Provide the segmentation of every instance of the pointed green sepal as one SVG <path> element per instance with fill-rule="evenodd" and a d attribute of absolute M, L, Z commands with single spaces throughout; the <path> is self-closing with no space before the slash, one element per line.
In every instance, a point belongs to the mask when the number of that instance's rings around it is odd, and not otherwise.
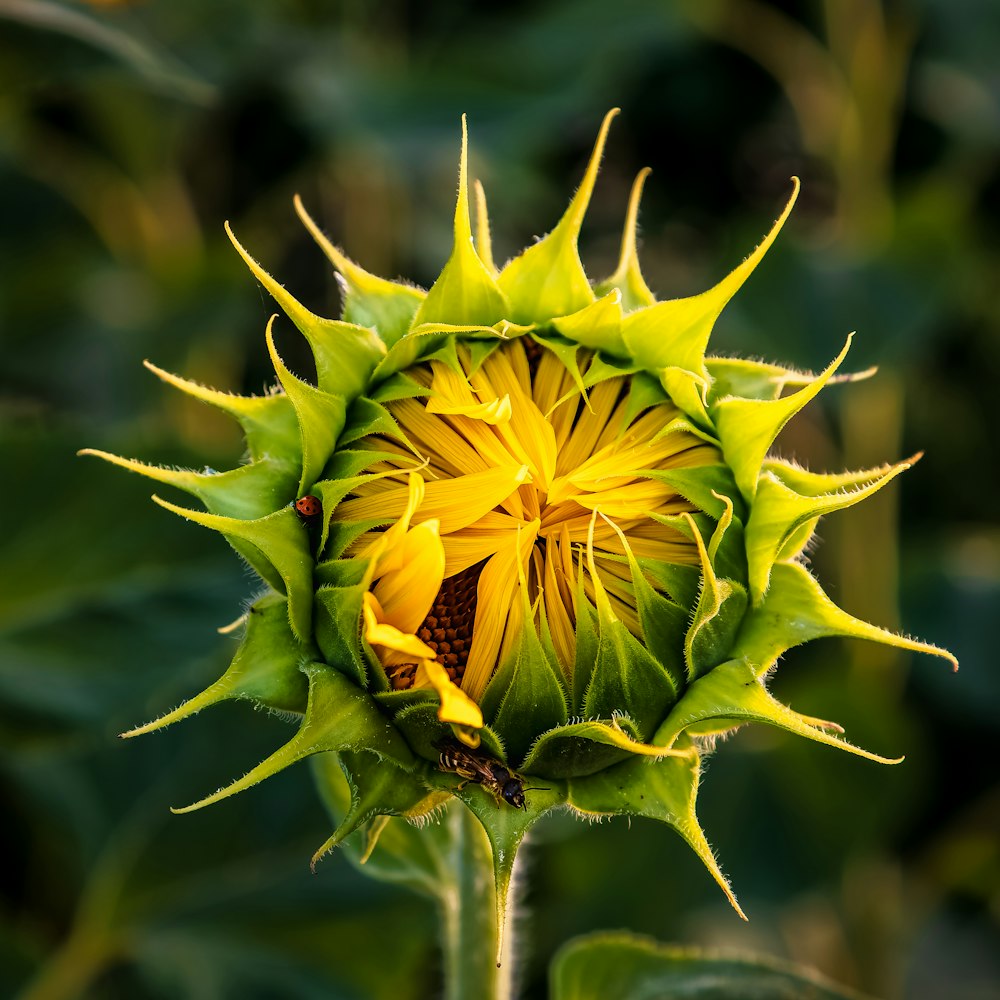
<path fill-rule="evenodd" d="M 689 682 L 703 675 L 727 658 L 747 605 L 746 589 L 733 580 L 718 578 L 700 532 L 689 515 L 685 514 L 685 519 L 691 523 L 692 536 L 696 543 L 702 570 L 701 586 L 696 607 L 684 641 L 684 656 Z"/>
<path fill-rule="evenodd" d="M 813 374 L 755 360 L 736 358 L 706 358 L 706 367 L 712 379 L 710 398 L 713 403 L 727 396 L 736 396 L 749 399 L 772 400 L 779 398 L 786 388 L 801 388 L 810 384 L 817 376 Z M 828 384 L 835 384 L 859 381 L 872 377 L 878 370 L 875 366 L 860 372 L 839 374 L 830 378 Z"/>
<path fill-rule="evenodd" d="M 593 537 L 596 511 L 588 533 L 587 559 L 597 612 L 598 634 L 596 656 L 583 704 L 584 715 L 590 718 L 608 718 L 616 714 L 624 715 L 634 723 L 642 739 L 648 739 L 678 694 L 675 682 L 665 666 L 641 643 L 615 614 L 594 562 Z"/>
<path fill-rule="evenodd" d="M 408 815 L 425 811 L 428 800 L 435 797 L 418 778 L 371 753 L 343 751 L 335 755 L 340 763 L 350 791 L 350 802 L 334 832 L 312 856 L 310 868 L 315 872 L 318 862 L 362 826 L 383 817 Z M 383 827 L 379 825 L 371 828 L 359 860 L 363 864 L 370 858 Z"/>
<path fill-rule="evenodd" d="M 315 595 L 315 639 L 326 663 L 348 676 L 360 686 L 365 686 L 368 674 L 362 650 L 361 622 L 364 594 L 368 588 L 364 582 L 348 586 L 320 586 Z"/>
<path fill-rule="evenodd" d="M 260 599 L 249 609 L 244 637 L 229 667 L 222 676 L 205 690 L 159 718 L 121 734 L 121 738 L 129 738 L 156 731 L 196 714 L 205 708 L 223 701 L 246 699 L 276 711 L 303 713 L 306 707 L 308 686 L 300 667 L 309 650 L 295 638 L 290 629 L 285 598 L 271 594 Z"/>
<path fill-rule="evenodd" d="M 644 184 L 650 173 L 650 168 L 643 168 L 636 177 L 631 190 L 622 239 L 619 262 L 615 272 L 608 278 L 595 286 L 594 290 L 597 295 L 604 295 L 612 289 L 621 291 L 621 304 L 626 313 L 654 305 L 655 297 L 646 284 L 638 263 L 637 241 L 638 211 Z"/>
<path fill-rule="evenodd" d="M 647 372 L 639 371 L 630 378 L 626 409 L 622 418 L 622 427 L 628 427 L 641 414 L 652 407 L 664 403 L 670 403 L 670 398 L 662 386 L 659 380 Z"/>
<path fill-rule="evenodd" d="M 422 328 L 413 328 L 389 348 L 388 352 L 375 369 L 371 379 L 372 387 L 376 386 L 392 376 L 413 366 L 424 357 L 432 353 L 447 342 L 448 335 L 443 333 L 433 324 L 424 324 Z"/>
<path fill-rule="evenodd" d="M 313 561 L 308 534 L 295 512 L 287 507 L 263 518 L 244 520 L 182 508 L 154 495 L 153 500 L 161 506 L 182 517 L 223 534 L 237 552 L 243 556 L 264 580 L 288 597 L 289 618 L 293 632 L 304 641 L 309 641 L 312 613 L 312 577 Z"/>
<path fill-rule="evenodd" d="M 406 334 L 418 309 L 426 294 L 418 288 L 372 275 L 349 259 L 329 240 L 307 212 L 300 198 L 296 195 L 294 201 L 296 210 L 301 220 L 341 276 L 344 302 L 342 320 L 364 328 L 373 328 L 386 346 L 391 347 Z"/>
<path fill-rule="evenodd" d="M 738 517 L 745 515 L 745 508 L 739 497 L 732 472 L 727 465 L 713 463 L 687 468 L 683 468 L 647 471 L 643 473 L 646 477 L 670 486 L 697 508 L 717 520 L 723 517 L 727 508 L 726 498 L 735 498 L 734 514 Z"/>
<path fill-rule="evenodd" d="M 309 311 L 251 257 L 238 241 L 227 223 L 226 231 L 231 241 L 254 275 L 264 286 L 310 344 L 315 360 L 319 387 L 325 392 L 350 399 L 361 394 L 376 366 L 386 353 L 386 345 L 372 329 L 343 321 L 326 319 Z"/>
<path fill-rule="evenodd" d="M 761 604 L 747 613 L 735 642 L 732 656 L 746 659 L 758 676 L 767 672 L 784 652 L 796 646 L 817 638 L 836 636 L 869 640 L 898 648 L 945 658 L 957 671 L 959 663 L 950 652 L 929 644 L 898 635 L 855 618 L 835 605 L 805 567 L 797 563 L 778 563 L 772 569 L 772 584 Z"/>
<path fill-rule="evenodd" d="M 311 664 L 303 668 L 309 683 L 308 705 L 302 725 L 290 741 L 238 780 L 191 805 L 171 810 L 176 813 L 192 812 L 242 791 L 311 755 L 329 751 L 368 751 L 409 771 L 414 765 L 413 755 L 399 733 L 378 709 L 370 696 L 339 672 L 323 664 Z"/>
<path fill-rule="evenodd" d="M 370 819 L 366 828 L 357 830 L 341 842 L 349 859 L 356 865 L 363 865 L 366 875 L 399 885 L 404 884 L 433 898 L 439 898 L 449 885 L 450 874 L 441 861 L 447 854 L 448 840 L 445 824 L 440 822 L 422 823 L 419 828 L 407 821 L 411 815 L 419 821 L 430 810 L 443 811 L 449 797 L 445 792 L 426 792 L 426 799 L 400 818 L 377 814 Z M 375 762 L 374 756 L 366 753 L 343 752 L 338 754 L 317 754 L 310 759 L 311 770 L 325 806 L 336 824 L 340 826 L 351 810 L 354 799 L 367 784 L 366 770 L 370 765 L 373 778 L 385 768 L 406 787 L 418 778 L 382 761 L 367 765 L 361 762 L 368 758 Z M 389 795 L 395 800 L 395 789 L 387 789 Z"/>
<path fill-rule="evenodd" d="M 670 366 L 660 371 L 660 379 L 662 386 L 676 406 L 702 427 L 711 428 L 711 422 L 708 415 L 707 402 L 709 386 L 708 379 L 702 375 L 677 366 Z"/>
<path fill-rule="evenodd" d="M 285 392 L 295 408 L 301 435 L 302 464 L 299 492 L 305 492 L 320 477 L 324 467 L 334 451 L 338 438 L 346 423 L 347 404 L 344 397 L 333 395 L 298 378 L 287 368 L 277 352 L 273 337 L 273 315 L 266 329 L 266 341 L 274 369 Z"/>
<path fill-rule="evenodd" d="M 911 466 L 912 462 L 902 462 L 897 465 L 844 476 L 823 476 L 774 463 L 758 479 L 756 494 L 746 528 L 746 540 L 750 594 L 755 605 L 760 603 L 768 588 L 772 569 L 776 561 L 793 555 L 802 548 L 807 539 L 796 538 L 797 531 L 804 526 L 810 529 L 819 517 L 851 506 L 867 498 Z M 831 492 L 803 493 L 796 490 L 821 490 L 829 486 L 835 487 Z"/>
<path fill-rule="evenodd" d="M 581 345 L 557 335 L 540 336 L 532 334 L 531 339 L 544 348 L 552 352 L 559 360 L 572 378 L 576 389 L 570 389 L 551 406 L 550 413 L 559 407 L 562 403 L 571 398 L 578 392 L 586 401 L 588 388 L 578 361 Z"/>
<path fill-rule="evenodd" d="M 466 118 L 463 114 L 458 196 L 454 220 L 454 242 L 451 256 L 413 318 L 412 327 L 416 329 L 423 325 L 444 323 L 452 326 L 475 325 L 488 327 L 507 317 L 509 311 L 505 297 L 490 271 L 480 258 L 473 243 L 469 206 L 468 181 L 468 142 Z"/>
<path fill-rule="evenodd" d="M 474 191 L 476 210 L 475 248 L 478 256 L 492 277 L 497 277 L 498 271 L 493 256 L 491 235 L 485 190 L 481 182 L 477 179 L 474 183 Z"/>
<path fill-rule="evenodd" d="M 521 627 L 515 648 L 491 679 L 480 701 L 484 716 L 492 728 L 504 734 L 508 759 L 516 768 L 523 761 L 538 733 L 564 725 L 568 718 L 567 700 L 554 651 L 546 648 L 529 616 Z"/>
<path fill-rule="evenodd" d="M 162 380 L 192 397 L 215 407 L 235 418 L 242 428 L 251 460 L 258 460 L 265 456 L 295 464 L 300 458 L 299 433 L 294 409 L 286 396 L 276 391 L 268 395 L 247 397 L 212 389 L 165 371 L 148 361 L 143 361 L 144 366 Z"/>
<path fill-rule="evenodd" d="M 616 287 L 600 298 L 576 312 L 552 320 L 551 325 L 563 337 L 586 348 L 607 353 L 619 357 L 629 357 L 621 336 L 622 311 L 621 302 L 621 293 Z"/>
<path fill-rule="evenodd" d="M 689 611 L 667 598 L 650 584 L 640 566 L 626 535 L 612 520 L 604 518 L 615 531 L 622 545 L 629 564 L 636 605 L 644 644 L 666 671 L 673 686 L 676 699 L 686 682 L 683 651 L 685 634 L 688 628 L 690 615 Z"/>
<path fill-rule="evenodd" d="M 568 724 L 541 734 L 533 745 L 522 766 L 526 773 L 542 777 L 560 779 L 586 776 L 600 771 L 632 756 L 653 757 L 685 755 L 686 751 L 640 742 L 623 729 L 620 718 L 615 718 L 610 721 L 593 720 Z"/>
<path fill-rule="evenodd" d="M 728 397 L 719 401 L 714 408 L 714 421 L 727 463 L 733 471 L 737 485 L 748 502 L 753 499 L 762 465 L 769 448 L 788 421 L 819 393 L 840 366 L 847 354 L 853 338 L 850 333 L 842 350 L 830 365 L 807 386 L 788 396 L 771 400 L 748 399 Z"/>
<path fill-rule="evenodd" d="M 263 517 L 286 505 L 295 498 L 299 471 L 295 466 L 265 458 L 226 472 L 205 472 L 156 466 L 93 449 L 83 449 L 77 454 L 94 456 L 158 482 L 165 483 L 198 498 L 210 513 L 241 519 L 253 519 Z"/>
<path fill-rule="evenodd" d="M 561 804 L 565 798 L 565 791 L 561 782 L 547 778 L 547 788 L 527 787 L 525 809 L 514 808 L 506 803 L 499 803 L 477 783 L 469 783 L 452 791 L 455 797 L 461 800 L 485 831 L 493 861 L 498 945 L 496 960 L 498 968 L 510 958 L 505 954 L 510 915 L 508 903 L 513 871 L 519 847 L 527 831 L 542 815 Z M 437 773 L 430 778 L 435 787 L 444 788 L 454 785 L 455 775 Z M 460 822 L 453 815 L 452 820 Z"/>
<path fill-rule="evenodd" d="M 507 264 L 499 275 L 498 284 L 510 304 L 510 320 L 520 324 L 544 323 L 553 318 L 574 313 L 593 302 L 595 297 L 579 256 L 577 244 L 584 217 L 593 191 L 605 142 L 611 122 L 619 110 L 614 108 L 605 117 L 583 179 L 566 212 L 552 231 Z"/>
<path fill-rule="evenodd" d="M 749 257 L 716 286 L 696 296 L 660 302 L 628 314 L 622 322 L 622 336 L 631 356 L 646 369 L 656 371 L 675 367 L 703 377 L 707 384 L 708 376 L 705 366 L 705 353 L 714 324 L 724 308 L 760 262 L 775 239 L 791 211 L 799 192 L 799 180 L 793 177 L 793 190 L 785 208 L 764 239 Z"/>
<path fill-rule="evenodd" d="M 692 749 L 684 755 L 654 759 L 633 759 L 593 775 L 568 781 L 568 805 L 586 818 L 622 815 L 650 818 L 667 824 L 677 831 L 695 852 L 742 918 L 746 918 L 718 865 L 695 815 L 695 807 L 700 771 L 700 762 L 696 753 Z"/>
<path fill-rule="evenodd" d="M 749 663 L 742 659 L 734 659 L 718 666 L 692 684 L 656 733 L 654 742 L 669 746 L 686 731 L 710 721 L 723 723 L 710 731 L 719 731 L 750 722 L 764 723 L 880 763 L 893 764 L 903 760 L 887 758 L 857 747 L 831 734 L 830 729 L 842 731 L 839 726 L 805 716 L 778 702 L 768 691 Z"/>

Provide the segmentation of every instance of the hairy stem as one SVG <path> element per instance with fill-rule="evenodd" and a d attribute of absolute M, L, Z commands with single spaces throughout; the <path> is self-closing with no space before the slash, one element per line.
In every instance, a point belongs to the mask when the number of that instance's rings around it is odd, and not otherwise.
<path fill-rule="evenodd" d="M 467 1000 L 472 997 L 488 1000 L 511 1000 L 513 961 L 509 907 L 505 908 L 503 926 L 498 926 L 498 912 L 492 856 L 489 841 L 480 823 L 466 808 L 452 808 L 448 819 L 451 835 L 450 884 L 440 897 L 446 984 L 445 1000 Z"/>

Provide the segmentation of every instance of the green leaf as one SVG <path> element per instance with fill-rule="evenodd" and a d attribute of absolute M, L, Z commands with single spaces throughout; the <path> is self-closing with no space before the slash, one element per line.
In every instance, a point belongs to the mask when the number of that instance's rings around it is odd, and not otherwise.
<path fill-rule="evenodd" d="M 353 830 L 347 833 L 343 842 L 348 858 L 367 875 L 390 883 L 401 884 L 437 900 L 448 891 L 454 876 L 446 866 L 450 837 L 447 823 L 436 821 L 415 826 L 400 817 L 379 821 L 376 814 L 368 831 Z M 362 790 L 366 785 L 383 790 L 389 802 L 400 806 L 417 791 L 417 777 L 383 762 L 369 764 L 364 758 L 376 759 L 372 755 L 346 752 L 339 754 L 318 754 L 311 759 L 313 775 L 326 808 L 340 829 L 357 804 L 369 798 L 371 794 Z M 422 787 L 425 802 L 438 795 Z M 401 791 L 391 786 L 394 779 L 401 781 Z"/>
<path fill-rule="evenodd" d="M 725 464 L 705 464 L 689 468 L 644 471 L 643 476 L 669 485 L 698 509 L 707 513 L 717 521 L 726 513 L 727 507 L 724 497 L 735 498 L 735 514 L 739 517 L 744 516 L 745 508 L 740 498 L 732 472 Z"/>
<path fill-rule="evenodd" d="M 390 347 L 386 355 L 374 370 L 371 380 L 371 386 L 376 386 L 390 377 L 411 367 L 423 357 L 432 353 L 447 342 L 449 335 L 441 332 L 435 324 L 425 324 L 421 327 L 414 327 Z"/>
<path fill-rule="evenodd" d="M 578 393 L 587 399 L 587 386 L 577 358 L 579 354 L 581 345 L 558 335 L 551 335 L 543 336 L 535 334 L 531 334 L 532 339 L 541 346 L 555 354 L 572 377 Z M 574 394 L 573 390 L 569 390 L 562 399 L 566 399 Z M 562 402 L 561 398 L 556 405 Z"/>
<path fill-rule="evenodd" d="M 802 372 L 782 366 L 759 361 L 739 358 L 706 358 L 706 367 L 712 379 L 710 398 L 712 403 L 727 396 L 737 396 L 750 399 L 773 400 L 781 396 L 787 387 L 800 388 L 810 384 L 816 377 L 815 373 Z M 864 380 L 874 375 L 877 369 L 873 367 L 860 372 L 836 375 L 829 380 L 829 384 Z"/>
<path fill-rule="evenodd" d="M 359 397 L 352 402 L 347 412 L 346 422 L 338 443 L 340 449 L 371 434 L 384 434 L 398 440 L 405 440 L 398 425 L 387 408 L 381 403 L 367 397 Z"/>
<path fill-rule="evenodd" d="M 655 405 L 670 401 L 669 397 L 658 380 L 647 372 L 639 371 L 629 379 L 629 392 L 626 410 L 622 419 L 622 426 L 629 426 L 639 415 Z"/>
<path fill-rule="evenodd" d="M 689 612 L 657 591 L 651 586 L 634 555 L 626 534 L 610 519 L 605 520 L 615 530 L 622 544 L 629 564 L 643 641 L 650 652 L 665 670 L 673 688 L 674 700 L 685 684 L 684 655 L 684 637 L 688 628 Z"/>
<path fill-rule="evenodd" d="M 305 226 L 341 276 L 344 299 L 343 320 L 361 327 L 372 327 L 386 346 L 391 347 L 406 334 L 426 293 L 410 285 L 389 281 L 371 274 L 346 257 L 323 233 L 307 212 L 297 194 L 294 200 L 296 210 Z"/>
<path fill-rule="evenodd" d="M 683 608 L 691 608 L 697 599 L 700 585 L 700 572 L 698 567 L 689 565 L 670 563 L 652 559 L 639 558 L 638 562 L 644 573 L 652 579 L 658 589 L 663 591 L 678 605 Z"/>
<path fill-rule="evenodd" d="M 712 427 L 708 413 L 707 404 L 709 385 L 708 377 L 677 366 L 670 366 L 660 371 L 660 382 L 674 404 L 705 430 Z"/>
<path fill-rule="evenodd" d="M 615 615 L 594 562 L 593 547 L 593 518 L 588 538 L 587 559 L 597 612 L 598 641 L 595 661 L 583 704 L 584 715 L 591 718 L 608 718 L 617 713 L 625 715 L 636 724 L 642 738 L 647 739 L 676 697 L 677 689 L 665 666 L 656 659 Z"/>
<path fill-rule="evenodd" d="M 124 739 L 156 731 L 196 714 L 206 707 L 227 700 L 247 699 L 265 707 L 285 712 L 304 713 L 307 704 L 308 684 L 300 668 L 309 655 L 308 647 L 298 641 L 289 627 L 286 599 L 272 594 L 259 599 L 248 611 L 243 639 L 228 669 L 219 679 L 202 692 L 156 720 L 121 734 Z"/>
<path fill-rule="evenodd" d="M 855 618 L 835 605 L 805 567 L 797 563 L 778 563 L 773 568 L 770 587 L 761 604 L 747 612 L 734 645 L 732 655 L 746 660 L 758 676 L 765 674 L 782 654 L 793 647 L 817 638 L 835 636 L 864 639 L 900 648 L 945 658 L 956 670 L 959 664 L 952 653 L 929 644 L 901 636 Z"/>
<path fill-rule="evenodd" d="M 596 300 L 580 259 L 577 244 L 582 224 L 596 180 L 600 161 L 610 124 L 619 109 L 613 109 L 604 119 L 589 163 L 582 182 L 563 217 L 550 233 L 507 264 L 498 278 L 498 284 L 510 303 L 510 321 L 520 324 L 546 323 L 554 317 L 569 316 Z"/>
<path fill-rule="evenodd" d="M 865 1000 L 861 995 L 826 980 L 810 970 L 767 957 L 662 945 L 650 939 L 622 932 L 605 932 L 574 939 L 562 947 L 556 955 L 550 970 L 551 1000 L 657 1000 L 827 1000 Z"/>
<path fill-rule="evenodd" d="M 355 685 L 342 673 L 324 664 L 312 664 L 303 668 L 309 682 L 308 704 L 303 722 L 291 740 L 241 778 L 216 792 L 188 806 L 171 810 L 176 813 L 185 813 L 197 810 L 249 788 L 308 756 L 329 751 L 358 751 L 367 750 L 408 770 L 414 766 L 413 755 L 399 733 L 379 710 L 369 695 Z"/>
<path fill-rule="evenodd" d="M 584 700 L 590 683 L 598 647 L 598 635 L 596 613 L 585 593 L 581 567 L 577 580 L 575 600 L 576 648 L 572 678 L 572 704 L 575 715 L 582 712 Z"/>

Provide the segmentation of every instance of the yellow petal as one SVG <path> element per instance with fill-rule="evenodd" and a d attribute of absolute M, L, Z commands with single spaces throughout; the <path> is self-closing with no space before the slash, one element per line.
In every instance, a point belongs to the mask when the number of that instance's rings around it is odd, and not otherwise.
<path fill-rule="evenodd" d="M 409 528 L 410 522 L 417 508 L 421 505 L 424 495 L 424 480 L 416 473 L 410 473 L 407 486 L 399 488 L 391 487 L 389 491 L 400 494 L 401 502 L 398 518 L 386 531 L 382 533 L 365 556 L 373 561 L 369 569 L 370 578 L 381 576 L 398 568 L 399 560 L 396 550 Z"/>
<path fill-rule="evenodd" d="M 509 396 L 512 410 L 510 422 L 496 426 L 496 431 L 509 451 L 530 468 L 533 481 L 539 489 L 544 491 L 555 474 L 557 455 L 554 429 L 532 400 L 530 389 L 522 385 L 522 380 L 530 377 L 527 368 L 519 375 L 509 357 L 501 352 L 496 352 L 485 360 L 481 368 L 469 376 L 469 381 L 481 400 L 493 400 Z"/>
<path fill-rule="evenodd" d="M 428 402 L 427 409 L 429 413 L 448 415 L 462 415 L 474 420 L 479 420 L 491 425 L 496 425 L 509 422 L 512 410 L 509 396 L 505 395 L 502 399 L 497 399 L 487 403 L 460 404 L 439 399 L 432 399 Z"/>
<path fill-rule="evenodd" d="M 435 688 L 440 700 L 438 715 L 440 721 L 460 726 L 478 729 L 483 727 L 483 717 L 479 705 L 451 681 L 444 667 L 433 659 L 428 658 L 421 661 L 417 671 L 417 685 L 425 678 Z"/>
<path fill-rule="evenodd" d="M 449 577 L 493 555 L 511 543 L 517 532 L 524 522 L 520 519 L 496 512 L 491 512 L 483 518 L 458 532 L 445 536 L 442 540 L 445 553 L 445 578 Z"/>
<path fill-rule="evenodd" d="M 428 614 L 441 587 L 445 569 L 445 555 L 439 534 L 439 521 L 430 519 L 410 530 L 397 547 L 395 555 L 398 559 L 398 568 L 380 577 L 372 592 L 383 608 L 382 620 L 404 632 L 415 633 Z"/>
<path fill-rule="evenodd" d="M 498 664 L 499 654 L 509 615 L 517 595 L 519 583 L 519 566 L 523 567 L 530 554 L 541 524 L 536 520 L 523 526 L 507 545 L 493 556 L 485 566 L 479 580 L 476 613 L 473 629 L 473 636 L 462 687 L 472 698 L 479 699 Z"/>
<path fill-rule="evenodd" d="M 526 466 L 508 466 L 459 477 L 455 479 L 427 482 L 420 510 L 422 516 L 439 520 L 442 535 L 454 532 L 474 522 L 508 498 L 523 483 L 529 481 L 529 471 Z M 343 501 L 337 508 L 337 519 L 349 521 L 379 520 L 387 523 L 401 517 L 408 508 L 408 491 L 398 487 L 392 487 L 377 495 Z"/>
<path fill-rule="evenodd" d="M 434 651 L 414 635 L 403 632 L 394 626 L 380 622 L 381 608 L 377 599 L 371 592 L 364 594 L 363 612 L 365 625 L 365 638 L 370 645 L 382 647 L 386 650 L 402 654 L 411 661 L 418 661 L 435 655 Z M 391 658 L 385 656 L 379 656 L 385 663 Z M 394 656 L 400 662 L 408 662 Z"/>
<path fill-rule="evenodd" d="M 434 375 L 431 387 L 434 394 L 428 401 L 426 411 L 432 414 L 461 415 L 493 425 L 510 422 L 512 410 L 509 394 L 492 400 L 482 401 L 474 394 L 466 378 L 445 364 L 433 364 Z"/>

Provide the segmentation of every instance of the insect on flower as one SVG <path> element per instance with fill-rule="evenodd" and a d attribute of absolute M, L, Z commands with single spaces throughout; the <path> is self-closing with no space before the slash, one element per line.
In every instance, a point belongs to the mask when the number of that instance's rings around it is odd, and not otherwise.
<path fill-rule="evenodd" d="M 525 788 L 524 779 L 501 762 L 452 743 L 444 742 L 437 745 L 440 752 L 438 766 L 442 772 L 458 774 L 463 780 L 456 791 L 469 783 L 479 784 L 496 800 L 498 807 L 502 801 L 515 808 L 526 810 Z"/>
<path fill-rule="evenodd" d="M 316 523 L 322 515 L 322 502 L 318 497 L 311 495 L 305 495 L 294 502 L 294 509 L 302 521 L 308 525 L 312 525 Z"/>

